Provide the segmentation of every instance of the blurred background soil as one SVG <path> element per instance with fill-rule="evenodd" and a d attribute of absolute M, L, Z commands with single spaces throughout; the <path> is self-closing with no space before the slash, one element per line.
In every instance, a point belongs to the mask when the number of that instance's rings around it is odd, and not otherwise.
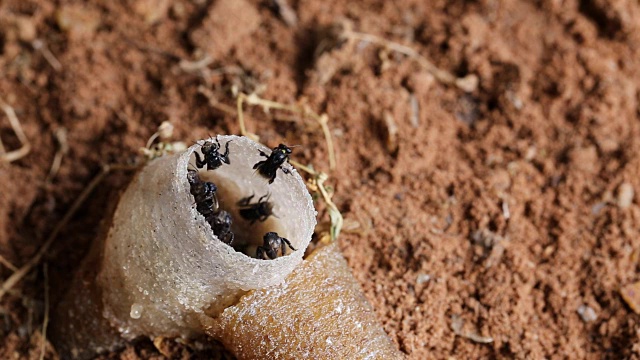
<path fill-rule="evenodd" d="M 634 1 L 573 0 L 511 1 L 354 1 L 328 0 L 288 1 L 226 0 L 100 0 L 92 1 L 4 0 L 0 5 L 0 98 L 14 109 L 32 149 L 28 155 L 12 163 L 0 162 L 0 232 L 0 282 L 32 258 L 81 191 L 106 163 L 130 164 L 163 120 L 175 124 L 174 137 L 188 143 L 217 133 L 239 134 L 234 107 L 237 91 L 288 104 L 301 104 L 328 116 L 338 164 L 332 172 L 320 126 L 310 120 L 277 112 L 266 113 L 259 107 L 247 107 L 247 127 L 267 145 L 296 144 L 294 159 L 329 173 L 335 201 L 346 220 L 339 244 L 387 333 L 409 358 L 640 358 L 640 320 L 619 290 L 639 280 L 640 208 L 633 191 L 640 189 L 640 128 L 638 103 L 640 94 L 640 5 Z M 42 262 L 0 301 L 0 359 L 40 358 L 47 284 L 52 307 L 97 232 L 107 204 L 131 176 L 125 172 L 115 172 L 106 178 L 58 236 Z M 149 340 L 132 343 L 121 352 L 103 356 L 110 359 L 213 358 L 230 356 L 213 343 L 188 346 L 168 340 L 155 346 Z M 470 93 L 440 82 L 415 59 L 368 41 L 343 36 L 351 31 L 371 34 L 412 48 L 444 70 L 460 76 L 477 75 L 480 85 Z M 7 151 L 21 145 L 5 114 L 0 112 L 0 138 Z M 49 176 L 57 152 L 62 156 L 61 167 Z M 46 359 L 58 358 L 53 347 L 46 342 Z M 321 217 L 328 218 L 320 202 Z"/>

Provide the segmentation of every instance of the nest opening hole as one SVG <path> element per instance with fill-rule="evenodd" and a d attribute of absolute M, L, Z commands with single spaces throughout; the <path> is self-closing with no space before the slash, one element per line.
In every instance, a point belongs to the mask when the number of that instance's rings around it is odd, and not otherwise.
<path fill-rule="evenodd" d="M 267 232 L 275 232 L 281 237 L 288 239 L 294 248 L 299 249 L 296 231 L 295 216 L 300 216 L 292 208 L 290 192 L 287 188 L 290 179 L 285 178 L 286 174 L 278 174 L 283 178 L 271 184 L 252 169 L 252 162 L 231 151 L 230 155 L 231 165 L 224 164 L 215 170 L 207 170 L 206 167 L 199 169 L 195 167 L 195 153 L 191 154 L 189 169 L 198 171 L 199 177 L 202 182 L 213 182 L 217 188 L 216 195 L 220 209 L 229 213 L 232 218 L 231 230 L 235 236 L 231 245 L 235 250 L 255 258 L 258 246 L 262 246 L 264 242 L 264 237 Z M 272 205 L 272 215 L 267 217 L 264 221 L 245 219 L 240 213 L 242 206 L 238 204 L 242 199 L 252 195 L 251 204 L 257 203 L 259 199 L 269 193 L 268 200 Z M 291 253 L 291 249 L 287 248 L 286 256 Z M 288 231 L 291 227 L 295 231 Z"/>

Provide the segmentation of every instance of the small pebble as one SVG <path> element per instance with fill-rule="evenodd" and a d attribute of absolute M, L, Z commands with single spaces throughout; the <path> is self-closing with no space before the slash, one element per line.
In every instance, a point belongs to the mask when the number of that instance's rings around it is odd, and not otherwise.
<path fill-rule="evenodd" d="M 624 182 L 619 186 L 618 190 L 618 194 L 617 203 L 620 208 L 628 208 L 632 204 L 634 196 L 634 189 L 632 185 L 628 182 Z"/>
<path fill-rule="evenodd" d="M 588 306 L 583 304 L 577 309 L 577 311 L 583 321 L 587 323 L 590 322 L 594 321 L 598 318 L 595 312 L 592 308 Z"/>
<path fill-rule="evenodd" d="M 416 279 L 417 284 L 423 284 L 430 281 L 431 277 L 431 275 L 427 274 L 419 274 L 417 277 L 417 281 Z"/>
<path fill-rule="evenodd" d="M 131 305 L 130 316 L 133 319 L 138 319 L 141 317 L 143 309 L 142 305 L 135 303 Z"/>
<path fill-rule="evenodd" d="M 621 295 L 623 299 L 627 304 L 636 314 L 640 314 L 640 282 L 636 282 L 625 286 L 620 290 Z"/>
<path fill-rule="evenodd" d="M 591 210 L 592 215 L 598 215 L 602 209 L 606 206 L 607 203 L 605 202 L 599 202 L 592 207 Z"/>

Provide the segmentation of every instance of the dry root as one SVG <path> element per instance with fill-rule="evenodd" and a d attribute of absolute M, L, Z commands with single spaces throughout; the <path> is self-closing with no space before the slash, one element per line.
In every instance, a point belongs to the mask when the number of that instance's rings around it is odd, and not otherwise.
<path fill-rule="evenodd" d="M 28 140 L 21 126 L 21 124 L 13 108 L 0 98 L 0 106 L 5 113 L 16 136 L 22 145 L 19 149 L 7 152 L 6 151 L 0 138 L 0 161 L 13 162 L 25 156 L 29 153 L 31 148 Z"/>
<path fill-rule="evenodd" d="M 242 105 L 245 101 L 248 105 L 261 106 L 266 113 L 273 109 L 282 110 L 305 117 L 309 117 L 317 121 L 321 126 L 327 145 L 329 156 L 330 170 L 335 169 L 335 154 L 328 124 L 328 118 L 325 114 L 319 115 L 306 107 L 282 104 L 277 102 L 263 99 L 254 94 L 248 95 L 240 93 L 237 99 L 237 104 L 238 118 L 241 134 L 249 137 L 258 142 L 258 136 L 247 132 L 244 122 Z M 343 223 L 343 217 L 335 204 L 334 204 L 328 191 L 324 184 L 329 177 L 326 173 L 315 171 L 312 167 L 303 165 L 295 161 L 290 161 L 295 167 L 311 175 L 312 179 L 307 183 L 308 187 L 312 192 L 320 194 L 327 205 L 331 224 L 330 228 L 329 237 L 331 241 L 336 240 L 341 230 Z M 321 236 L 321 241 L 327 241 L 326 237 Z"/>
<path fill-rule="evenodd" d="M 339 235 L 344 222 L 344 218 L 332 200 L 332 194 L 330 194 L 324 184 L 329 177 L 326 173 L 316 171 L 311 167 L 305 166 L 295 161 L 291 161 L 292 165 L 293 165 L 301 170 L 306 172 L 312 176 L 312 178 L 307 185 L 309 189 L 313 192 L 319 193 L 321 195 L 327 206 L 331 223 L 329 235 L 331 241 L 335 241 Z M 327 240 L 321 236 L 321 241 Z"/>
<path fill-rule="evenodd" d="M 238 120 L 240 124 L 241 134 L 246 136 L 253 137 L 257 142 L 257 136 L 247 132 L 244 122 L 244 118 L 242 108 L 242 104 L 246 102 L 248 105 L 261 106 L 267 114 L 271 109 L 281 110 L 300 115 L 304 118 L 310 118 L 316 121 L 321 127 L 326 143 L 329 156 L 329 166 L 330 170 L 334 170 L 336 165 L 335 152 L 331 135 L 328 125 L 328 116 L 325 114 L 320 115 L 312 111 L 306 106 L 288 105 L 260 98 L 258 95 L 254 94 L 247 95 L 243 93 L 239 93 L 237 98 Z"/>
<path fill-rule="evenodd" d="M 59 223 L 55 227 L 37 253 L 30 260 L 17 270 L 8 278 L 4 281 L 0 287 L 0 300 L 40 262 L 49 249 L 60 232 L 74 215 L 91 193 L 111 171 L 118 170 L 132 170 L 138 167 L 118 165 L 104 165 L 102 170 L 87 186 L 80 194 Z"/>
<path fill-rule="evenodd" d="M 140 153 L 146 156 L 147 160 L 150 160 L 170 154 L 180 152 L 186 150 L 186 144 L 183 142 L 169 142 L 173 135 L 173 126 L 169 121 L 164 121 L 158 128 L 158 130 L 149 138 L 145 147 L 140 149 Z M 154 144 L 154 142 L 159 139 L 160 141 Z"/>
<path fill-rule="evenodd" d="M 473 74 L 460 78 L 449 72 L 439 68 L 416 50 L 412 48 L 383 38 L 372 34 L 365 33 L 354 31 L 350 23 L 345 21 L 334 24 L 329 31 L 327 38 L 320 42 L 316 50 L 315 57 L 317 58 L 324 52 L 329 51 L 338 45 L 347 41 L 360 41 L 374 44 L 383 48 L 381 55 L 383 60 L 388 58 L 388 51 L 390 51 L 402 54 L 413 60 L 428 72 L 432 74 L 441 83 L 454 86 L 466 92 L 472 92 L 476 90 L 478 85 L 478 77 Z"/>
<path fill-rule="evenodd" d="M 58 143 L 58 149 L 54 157 L 49 173 L 45 182 L 50 182 L 57 174 L 60 168 L 63 157 L 68 153 L 69 149 L 67 138 L 67 130 L 64 128 L 60 128 L 55 131 L 55 136 Z"/>

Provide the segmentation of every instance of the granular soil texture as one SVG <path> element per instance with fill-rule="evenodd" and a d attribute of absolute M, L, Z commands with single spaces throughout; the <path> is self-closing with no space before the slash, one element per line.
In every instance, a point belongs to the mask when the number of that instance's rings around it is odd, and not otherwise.
<path fill-rule="evenodd" d="M 640 250 L 640 207 L 632 192 L 640 190 L 640 124 L 638 117 L 640 74 L 640 5 L 634 1 L 569 0 L 565 1 L 350 1 L 328 0 L 290 1 L 288 10 L 283 1 L 183 0 L 74 1 L 7 0 L 0 3 L 0 98 L 14 109 L 31 145 L 31 153 L 15 162 L 0 164 L 0 255 L 18 268 L 30 260 L 82 190 L 106 163 L 130 163 L 163 120 L 175 124 L 175 137 L 189 143 L 216 133 L 238 133 L 234 93 L 241 92 L 288 104 L 302 104 L 327 116 L 337 155 L 337 168 L 330 172 L 322 130 L 311 121 L 249 106 L 246 125 L 268 145 L 299 144 L 293 158 L 329 173 L 335 202 L 347 220 L 339 244 L 376 314 L 397 346 L 411 358 L 640 358 L 640 320 L 620 295 L 620 288 L 639 280 L 638 265 Z M 0 301 L 0 358 L 39 358 L 47 292 L 52 308 L 98 230 L 106 204 L 128 180 L 127 172 L 115 172 L 107 177 L 59 235 L 43 260 Z M 196 348 L 167 340 L 157 345 L 142 340 L 104 359 L 228 357 L 215 343 Z M 477 75 L 479 86 L 469 93 L 439 81 L 416 60 L 377 43 L 345 36 L 354 32 L 370 34 L 410 47 L 442 69 L 460 76 Z M 4 112 L 0 118 L 0 138 L 7 151 L 20 146 Z M 68 133 L 60 169 L 49 177 L 61 130 Z M 6 279 L 13 271 L 6 262 L 0 265 L 0 279 Z M 57 359 L 54 347 L 46 342 L 46 358 Z M 328 216 L 319 202 L 322 219 Z"/>

